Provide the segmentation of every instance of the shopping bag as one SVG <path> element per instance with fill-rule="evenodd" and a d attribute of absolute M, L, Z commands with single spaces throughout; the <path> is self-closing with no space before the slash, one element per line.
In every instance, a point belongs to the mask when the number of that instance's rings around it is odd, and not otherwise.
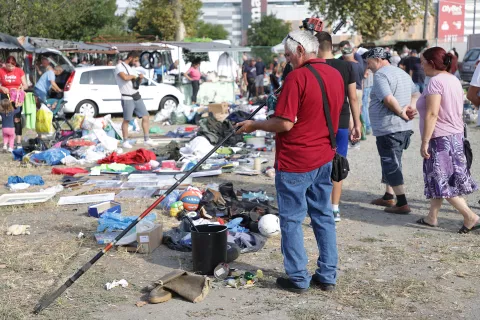
<path fill-rule="evenodd" d="M 47 107 L 43 105 L 42 106 L 37 112 L 36 119 L 36 129 L 37 133 L 46 133 L 44 134 L 50 133 L 53 131 L 53 127 L 52 123 L 53 117 L 53 112 Z"/>

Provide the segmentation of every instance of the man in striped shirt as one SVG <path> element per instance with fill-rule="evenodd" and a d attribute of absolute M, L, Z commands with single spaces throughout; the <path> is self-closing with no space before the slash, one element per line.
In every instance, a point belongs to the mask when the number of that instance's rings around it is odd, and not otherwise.
<path fill-rule="evenodd" d="M 380 156 L 382 171 L 382 182 L 387 186 L 384 196 L 371 202 L 373 204 L 386 207 L 385 212 L 400 214 L 408 214 L 410 211 L 405 194 L 402 170 L 402 151 L 407 149 L 410 143 L 410 137 L 413 133 L 412 128 L 412 123 L 407 115 L 407 111 L 416 110 L 416 102 L 420 95 L 410 76 L 401 69 L 390 65 L 390 54 L 382 48 L 378 47 L 365 53 L 363 57 L 367 59 L 368 68 L 375 73 L 369 110 L 370 120 L 374 136 L 376 136 L 377 149 Z M 394 193 L 398 199 L 395 204 Z"/>

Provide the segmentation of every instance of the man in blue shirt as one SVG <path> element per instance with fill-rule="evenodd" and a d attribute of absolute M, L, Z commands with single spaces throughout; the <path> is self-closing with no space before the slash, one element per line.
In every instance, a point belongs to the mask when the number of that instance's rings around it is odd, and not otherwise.
<path fill-rule="evenodd" d="M 55 81 L 55 77 L 63 72 L 63 68 L 61 66 L 57 66 L 53 69 L 50 65 L 44 74 L 40 78 L 37 82 L 34 89 L 34 95 L 38 97 L 41 101 L 46 101 L 48 97 L 48 93 L 52 88 L 56 92 L 63 92 L 58 86 Z"/>
<path fill-rule="evenodd" d="M 347 46 L 352 47 L 350 48 L 354 49 L 354 59 L 356 60 L 363 70 L 364 73 L 366 69 L 367 68 L 365 68 L 363 60 L 361 55 L 356 52 L 355 47 L 351 45 L 349 41 L 343 41 L 339 43 L 339 48 L 341 51 Z M 338 59 L 343 60 L 344 60 L 343 56 Z"/>

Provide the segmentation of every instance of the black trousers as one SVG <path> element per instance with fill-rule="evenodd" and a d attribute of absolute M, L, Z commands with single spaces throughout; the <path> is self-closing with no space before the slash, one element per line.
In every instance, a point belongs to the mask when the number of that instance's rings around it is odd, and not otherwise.
<path fill-rule="evenodd" d="M 193 102 L 197 103 L 197 96 L 199 89 L 200 84 L 198 80 L 194 80 L 196 81 L 191 81 L 192 87 L 192 104 Z"/>
<path fill-rule="evenodd" d="M 248 96 L 249 99 L 256 96 L 256 89 L 255 78 L 247 78 L 247 87 L 249 95 Z"/>
<path fill-rule="evenodd" d="M 22 111 L 22 107 L 19 107 L 20 111 L 14 115 L 15 120 L 19 122 L 14 122 L 15 134 L 17 136 L 21 136 L 22 134 L 23 129 L 22 122 L 22 117 L 21 113 Z M 21 121 L 19 121 L 15 119 L 19 119 Z"/>

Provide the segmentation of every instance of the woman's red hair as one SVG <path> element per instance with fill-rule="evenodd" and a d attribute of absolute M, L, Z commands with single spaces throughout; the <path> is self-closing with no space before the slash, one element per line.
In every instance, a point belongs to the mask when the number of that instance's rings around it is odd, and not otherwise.
<path fill-rule="evenodd" d="M 428 49 L 423 53 L 423 57 L 429 65 L 430 64 L 435 70 L 444 71 L 448 71 L 449 73 L 451 67 L 454 60 L 454 55 L 446 52 L 443 48 L 439 47 L 435 47 Z"/>

